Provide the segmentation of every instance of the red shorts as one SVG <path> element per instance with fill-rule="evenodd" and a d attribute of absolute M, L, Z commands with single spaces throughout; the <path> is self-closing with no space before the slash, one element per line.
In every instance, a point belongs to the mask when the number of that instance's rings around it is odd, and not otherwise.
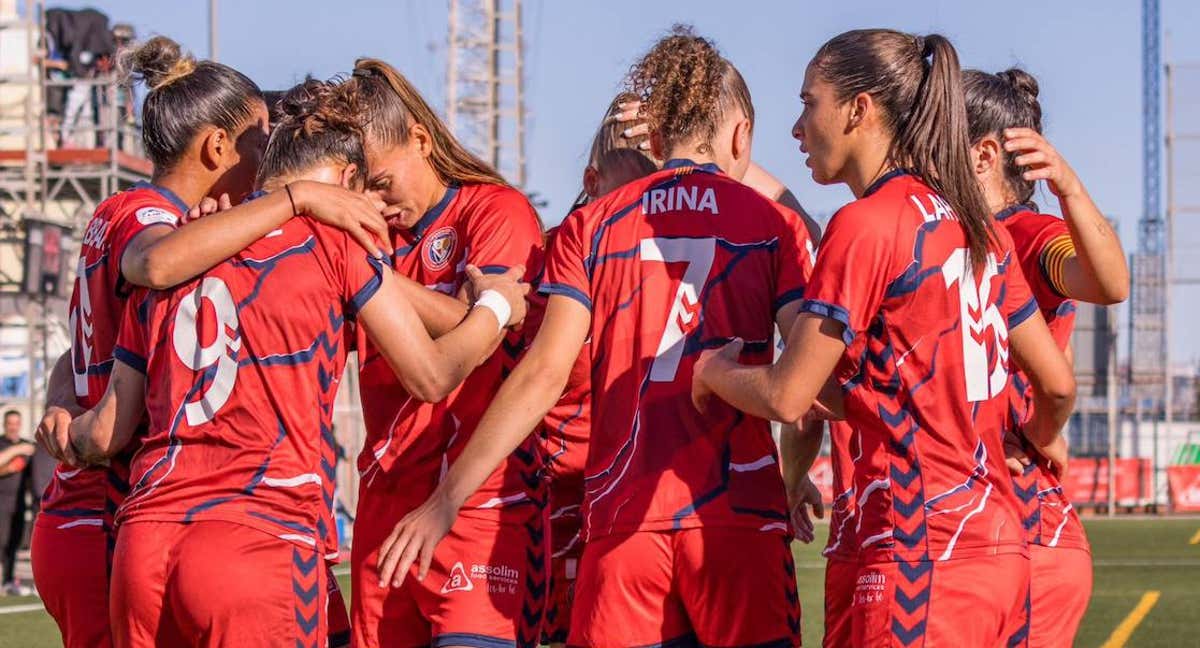
<path fill-rule="evenodd" d="M 921 646 L 928 648 L 967 646 L 974 648 L 1004 647 L 1023 622 L 1029 576 L 1029 561 L 1025 555 L 1016 553 L 938 561 L 874 563 L 860 566 L 855 582 L 851 612 L 853 645 L 871 648 Z"/>
<path fill-rule="evenodd" d="M 400 589 L 378 586 L 378 548 L 409 507 L 397 506 L 395 494 L 361 490 L 354 541 L 351 549 L 353 645 L 362 648 L 381 646 L 400 648 L 455 646 L 476 646 L 483 648 L 500 646 L 535 647 L 539 641 L 546 585 L 545 561 L 548 551 L 544 508 L 529 506 L 518 516 L 516 509 L 506 512 L 501 523 L 494 512 L 486 515 L 462 514 L 435 550 L 430 571 L 423 581 L 416 580 L 416 564 Z"/>
<path fill-rule="evenodd" d="M 794 565 L 789 541 L 785 536 L 745 529 L 695 528 L 675 531 L 640 532 L 596 538 L 586 543 L 575 591 L 575 601 L 569 644 L 599 648 L 669 644 L 717 646 L 800 646 L 800 614 Z"/>
<path fill-rule="evenodd" d="M 858 569 L 858 560 L 832 557 L 828 560 L 825 581 L 825 610 L 823 648 L 843 648 L 851 645 L 852 632 L 851 609 Z"/>
<path fill-rule="evenodd" d="M 250 527 L 223 521 L 204 521 L 189 523 L 138 521 L 123 525 L 119 530 L 112 574 L 112 599 L 110 609 L 114 643 L 119 648 L 166 646 L 220 647 L 225 648 L 323 646 L 326 641 L 326 573 L 322 556 L 316 548 L 304 548 Z"/>
<path fill-rule="evenodd" d="M 1030 621 L 1027 646 L 1034 648 L 1068 648 L 1074 644 L 1074 639 L 1088 605 L 1092 589 L 1093 572 L 1091 553 L 1083 548 L 1046 547 L 1039 545 L 1030 545 L 1030 553 L 1032 578 L 1030 588 Z"/>
<path fill-rule="evenodd" d="M 108 611 L 109 589 L 107 544 L 109 534 L 99 525 L 80 524 L 69 526 L 73 521 L 47 514 L 38 515 L 31 541 L 31 558 L 35 583 L 46 609 L 58 624 L 65 648 L 107 648 L 112 645 Z"/>
<path fill-rule="evenodd" d="M 351 642 L 351 627 L 346 604 L 337 579 L 333 574 L 332 565 L 328 564 L 326 578 L 327 586 L 327 606 L 328 648 L 347 648 Z"/>

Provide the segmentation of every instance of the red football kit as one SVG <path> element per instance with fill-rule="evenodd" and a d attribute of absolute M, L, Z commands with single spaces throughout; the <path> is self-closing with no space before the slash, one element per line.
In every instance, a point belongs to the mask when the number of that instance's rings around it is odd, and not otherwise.
<path fill-rule="evenodd" d="M 856 500 L 853 480 L 855 459 L 861 457 L 859 437 L 846 421 L 829 421 L 833 501 L 830 507 L 830 522 L 829 538 L 823 554 L 828 560 L 825 582 L 825 612 L 823 645 L 827 648 L 837 648 L 851 645 L 851 607 L 858 567 L 857 531 L 859 519 L 856 513 Z"/>
<path fill-rule="evenodd" d="M 892 171 L 834 216 L 824 237 L 802 310 L 843 323 L 847 350 L 834 373 L 843 386 L 847 425 L 857 433 L 852 487 L 859 567 L 851 606 L 853 645 L 1000 645 L 1019 625 L 1028 573 L 1024 535 L 1002 447 L 1009 387 L 1007 332 L 1035 313 L 1037 307 L 1022 275 L 1007 234 L 1000 229 L 986 263 L 978 272 L 971 263 L 963 230 L 950 205 L 914 175 Z"/>
<path fill-rule="evenodd" d="M 427 499 L 449 465 L 460 454 L 502 382 L 535 330 L 540 313 L 532 311 L 522 331 L 508 336 L 490 359 L 476 369 L 452 395 L 440 403 L 423 403 L 411 398 L 375 349 L 359 335 L 361 393 L 367 436 L 359 461 L 361 484 L 352 551 L 352 621 L 355 646 L 398 645 L 462 645 L 492 648 L 498 641 L 521 646 L 537 644 L 546 585 L 545 498 L 537 436 L 532 434 L 466 503 L 451 533 L 437 546 L 430 574 L 422 581 L 408 577 L 400 589 L 378 587 L 378 548 L 400 519 Z M 453 295 L 465 284 L 468 263 L 489 274 L 524 264 L 527 281 L 540 274 L 543 264 L 543 234 L 535 212 L 521 192 L 502 185 L 477 184 L 449 187 L 443 198 L 408 231 L 394 233 L 396 271 L 434 290 Z"/>
<path fill-rule="evenodd" d="M 1090 598 L 1092 582 L 1092 564 L 1089 544 L 1082 524 L 1063 489 L 1062 483 L 1043 461 L 1034 461 L 1023 476 L 1014 479 L 1016 492 L 1024 508 L 1023 523 L 1028 532 L 1031 559 L 1030 622 L 1015 639 L 1014 645 L 1050 648 L 1071 646 Z M 1069 345 L 1075 318 L 1075 303 L 1059 293 L 1050 278 L 1048 264 L 1050 257 L 1073 249 L 1068 227 L 1061 218 L 1036 212 L 1023 204 L 1002 210 L 995 218 L 1011 236 L 1022 268 L 1049 328 L 1060 348 L 1065 351 Z M 1024 373 L 1017 370 L 1012 381 L 1012 420 L 1020 428 L 1032 418 L 1033 389 Z"/>
<path fill-rule="evenodd" d="M 582 523 L 583 482 L 591 425 L 591 349 L 588 341 L 574 364 L 563 395 L 545 417 L 540 434 L 549 482 L 549 497 L 551 556 L 550 590 L 547 598 L 543 626 L 543 643 L 564 643 L 568 640 L 574 585 L 583 548 Z M 548 250 L 553 250 L 556 227 L 547 232 Z"/>
<path fill-rule="evenodd" d="M 799 613 L 785 494 L 769 423 L 717 402 L 705 416 L 696 411 L 690 398 L 694 363 L 702 350 L 719 347 L 737 336 L 746 341 L 742 361 L 765 365 L 772 361 L 775 318 L 780 308 L 803 297 L 813 247 L 801 218 L 729 177 L 714 166 L 673 159 L 661 171 L 627 184 L 570 215 L 558 231 L 541 292 L 576 299 L 591 312 L 592 431 L 587 461 L 583 514 L 586 542 L 576 587 L 570 644 L 603 647 L 697 641 L 704 645 L 796 644 L 799 640 Z"/>
<path fill-rule="evenodd" d="M 31 551 L 37 587 L 49 613 L 57 620 L 66 648 L 106 646 L 110 643 L 108 612 L 108 552 L 112 542 L 111 517 L 127 491 L 128 468 L 123 460 L 115 460 L 111 468 L 77 468 L 59 464 L 43 496 L 41 513 L 35 525 Z M 77 404 L 86 409 L 95 406 L 107 387 L 113 364 L 113 350 L 131 287 L 121 275 L 121 259 L 129 243 L 147 228 L 162 225 L 174 227 L 189 209 L 172 191 L 141 181 L 129 189 L 113 195 L 100 204 L 84 230 L 74 288 L 70 303 L 71 354 Z"/>
<path fill-rule="evenodd" d="M 178 287 L 130 301 L 114 354 L 116 360 L 146 374 L 148 429 L 131 463 L 131 490 L 117 513 L 119 532 L 112 577 L 112 630 L 117 646 L 192 645 L 215 646 L 324 645 L 326 640 L 327 558 L 338 551 L 331 532 L 336 453 L 332 425 L 334 399 L 345 362 L 345 325 L 377 293 L 385 267 L 362 251 L 348 235 L 305 218 L 295 218 L 200 277 Z"/>

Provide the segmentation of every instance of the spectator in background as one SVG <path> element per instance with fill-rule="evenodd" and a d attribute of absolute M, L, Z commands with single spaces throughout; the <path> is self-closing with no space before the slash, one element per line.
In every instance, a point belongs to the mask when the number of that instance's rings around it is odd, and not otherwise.
<path fill-rule="evenodd" d="M 116 86 L 115 106 L 109 104 L 109 97 L 106 93 L 103 98 L 105 121 L 103 126 L 112 126 L 112 110 L 116 110 L 117 141 L 119 150 L 127 150 L 127 144 L 131 144 L 138 138 L 125 138 L 126 131 L 136 124 L 136 103 L 133 86 L 133 79 L 129 78 L 122 81 Z M 114 44 L 114 53 L 110 56 L 103 57 L 100 62 L 100 73 L 107 75 L 113 71 L 117 54 L 122 50 L 131 46 L 137 36 L 132 24 L 118 23 L 112 27 L 112 36 Z M 107 141 L 101 140 L 100 145 L 105 145 Z"/>
<path fill-rule="evenodd" d="M 16 554 L 22 540 L 24 523 L 24 483 L 23 474 L 37 447 L 21 438 L 22 416 L 17 410 L 9 410 L 4 413 L 3 434 L 0 438 L 0 548 L 3 552 L 2 561 L 2 589 L 0 595 L 27 595 L 31 592 L 21 586 L 15 579 Z"/>

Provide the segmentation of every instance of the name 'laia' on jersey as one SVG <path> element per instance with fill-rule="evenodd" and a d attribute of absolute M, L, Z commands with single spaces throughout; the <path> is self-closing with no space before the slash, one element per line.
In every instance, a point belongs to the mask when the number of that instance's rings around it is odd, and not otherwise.
<path fill-rule="evenodd" d="M 911 195 L 910 197 L 913 203 L 922 214 L 925 222 L 931 222 L 941 220 L 950 220 L 957 221 L 958 217 L 952 208 L 946 200 L 940 196 L 932 193 L 927 195 L 931 208 L 927 208 L 924 202 L 916 195 Z"/>
<path fill-rule="evenodd" d="M 714 215 L 719 213 L 714 189 L 710 187 L 704 188 L 702 193 L 697 185 L 689 187 L 675 187 L 650 189 L 642 195 L 642 210 L 645 215 L 651 215 L 660 213 L 687 209 L 691 211 L 707 211 Z"/>

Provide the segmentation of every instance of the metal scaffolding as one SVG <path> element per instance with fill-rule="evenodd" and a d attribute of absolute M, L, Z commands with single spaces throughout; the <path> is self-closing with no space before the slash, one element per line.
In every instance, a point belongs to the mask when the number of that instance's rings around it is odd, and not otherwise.
<path fill-rule="evenodd" d="M 495 166 L 505 178 L 518 187 L 526 186 L 524 55 L 521 0 L 450 0 L 447 84 L 447 116 L 449 127 L 466 147 Z"/>
<path fill-rule="evenodd" d="M 118 106 L 119 81 L 111 74 L 93 78 L 49 79 L 46 57 L 45 5 L 41 0 L 23 2 L 20 13 L 12 0 L 0 0 L 0 239 L 0 318 L 22 317 L 27 328 L 29 369 L 28 386 L 30 411 L 35 411 L 40 381 L 48 367 L 50 351 L 66 343 L 65 321 L 66 301 L 62 296 L 31 295 L 24 277 L 27 245 L 42 241 L 39 223 L 54 224 L 79 233 L 97 204 L 111 194 L 151 175 L 152 165 L 142 156 L 139 125 L 125 121 Z M 82 117 L 69 132 L 70 136 L 60 147 L 47 112 L 47 96 L 57 90 L 82 93 L 89 99 Z M 55 240 L 53 253 L 73 258 L 77 252 L 73 235 Z M 61 283 L 69 286 L 71 277 L 64 277 Z"/>

